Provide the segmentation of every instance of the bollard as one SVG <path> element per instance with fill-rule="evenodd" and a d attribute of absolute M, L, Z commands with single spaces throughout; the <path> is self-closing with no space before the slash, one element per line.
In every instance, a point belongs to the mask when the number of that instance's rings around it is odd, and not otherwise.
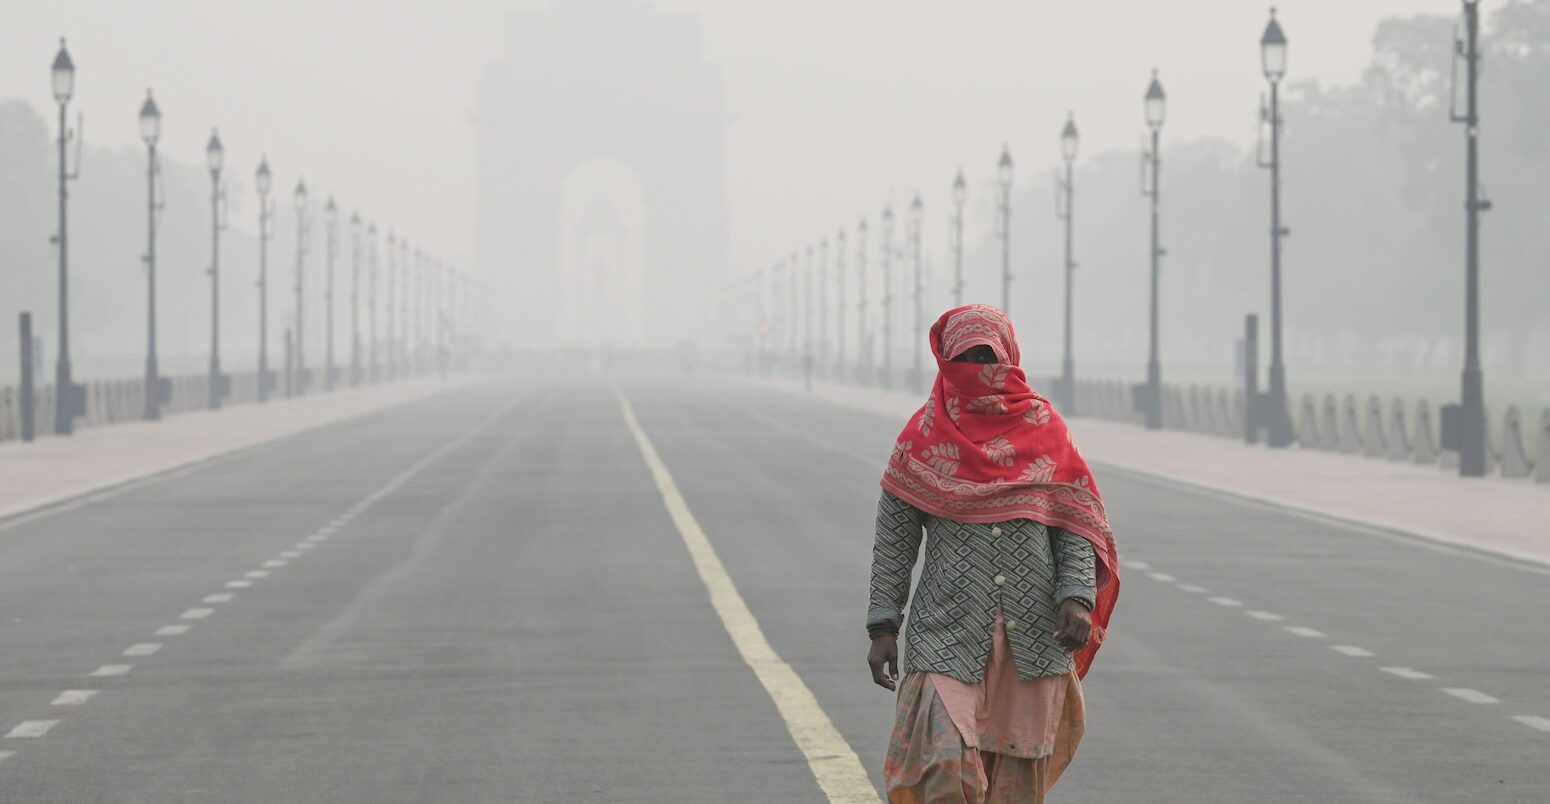
<path fill-rule="evenodd" d="M 1317 418 L 1317 404 L 1315 398 L 1312 394 L 1304 394 L 1302 402 L 1296 436 L 1299 446 L 1306 449 L 1318 449 L 1321 443 Z"/>
<path fill-rule="evenodd" d="M 1353 454 L 1362 453 L 1363 447 L 1356 398 L 1353 394 L 1348 394 L 1344 400 L 1342 420 L 1342 425 L 1340 429 L 1340 449 L 1342 453 Z"/>
<path fill-rule="evenodd" d="M 1404 461 L 1410 459 L 1412 451 L 1405 416 L 1403 399 L 1395 398 L 1392 403 L 1391 410 L 1390 426 L 1388 432 L 1388 459 L 1395 461 Z"/>
<path fill-rule="evenodd" d="M 1385 457 L 1389 450 L 1383 420 L 1382 404 L 1379 398 L 1374 395 L 1369 398 L 1367 407 L 1366 426 L 1363 436 L 1364 455 L 1368 457 Z"/>
<path fill-rule="evenodd" d="M 1418 402 L 1414 434 L 1412 441 L 1412 461 L 1418 464 L 1434 464 L 1438 462 L 1440 457 L 1433 428 L 1430 407 L 1427 400 L 1423 399 Z"/>
<path fill-rule="evenodd" d="M 1533 469 L 1533 464 L 1526 451 L 1523 438 L 1520 412 L 1516 406 L 1509 406 L 1503 421 L 1500 462 L 1502 477 L 1507 478 L 1525 478 L 1531 476 Z"/>
<path fill-rule="evenodd" d="M 1550 409 L 1546 409 L 1542 413 L 1539 420 L 1535 458 L 1535 469 L 1534 480 L 1539 483 L 1550 483 Z"/>
<path fill-rule="evenodd" d="M 1325 394 L 1320 430 L 1321 439 L 1319 448 L 1326 451 L 1339 451 L 1341 441 L 1337 401 L 1333 394 Z"/>

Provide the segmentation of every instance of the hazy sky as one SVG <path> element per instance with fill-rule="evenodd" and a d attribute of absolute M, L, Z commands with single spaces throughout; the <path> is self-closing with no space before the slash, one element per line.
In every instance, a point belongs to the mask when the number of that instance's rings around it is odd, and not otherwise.
<path fill-rule="evenodd" d="M 1246 0 L 944 3 L 919 0 L 661 0 L 658 8 L 701 14 L 706 58 L 723 66 L 731 109 L 729 173 L 734 270 L 746 270 L 879 209 L 892 190 L 921 187 L 930 211 L 940 211 L 955 167 L 961 164 L 978 189 L 1003 143 L 1009 142 L 1022 175 L 1054 165 L 1058 133 L 1068 108 L 1076 112 L 1085 153 L 1135 148 L 1142 129 L 1141 94 L 1155 65 L 1170 95 L 1167 139 L 1213 136 L 1252 142 L 1260 78 L 1257 45 L 1267 5 Z M 477 158 L 472 124 L 479 69 L 502 54 L 502 19 L 509 10 L 547 7 L 548 2 L 484 0 L 388 2 L 357 0 L 268 0 L 263 2 L 54 0 L 11 5 L 0 39 L 0 93 L 52 109 L 47 72 L 61 34 L 67 35 L 78 70 L 77 97 L 91 146 L 138 147 L 135 116 L 147 87 L 154 87 L 165 118 L 163 148 L 177 160 L 199 161 L 212 124 L 219 124 L 230 164 L 248 178 L 264 150 L 287 190 L 298 174 L 379 223 L 400 226 L 435 252 L 469 265 Z M 1279 10 L 1290 41 L 1290 78 L 1349 83 L 1367 62 L 1373 25 L 1383 16 L 1457 12 L 1458 0 L 1285 0 Z M 233 223 L 251 227 L 251 202 L 234 209 Z"/>

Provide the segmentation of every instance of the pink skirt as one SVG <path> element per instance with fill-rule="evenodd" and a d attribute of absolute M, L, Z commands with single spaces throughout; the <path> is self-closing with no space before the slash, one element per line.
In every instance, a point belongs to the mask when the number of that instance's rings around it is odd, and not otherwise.
<path fill-rule="evenodd" d="M 885 787 L 892 804 L 999 804 L 1003 802 L 1040 802 L 1071 761 L 1085 730 L 1085 705 L 1076 673 L 1028 680 L 1019 679 L 999 614 L 982 684 L 968 684 L 936 673 L 910 673 L 901 683 L 897 702 L 896 721 L 884 767 Z"/>

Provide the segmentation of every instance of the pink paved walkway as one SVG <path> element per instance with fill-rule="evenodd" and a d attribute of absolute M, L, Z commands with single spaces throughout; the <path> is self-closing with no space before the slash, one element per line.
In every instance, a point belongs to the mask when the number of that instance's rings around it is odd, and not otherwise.
<path fill-rule="evenodd" d="M 13 441 L 0 444 L 0 519 L 9 516 L 293 434 L 466 386 L 479 379 L 462 376 L 445 379 L 421 379 L 290 399 L 277 399 L 268 403 L 235 405 L 218 412 L 200 411 L 169 416 L 159 422 L 136 422 L 81 429 L 73 437 L 43 437 L 31 443 Z"/>
<path fill-rule="evenodd" d="M 1495 478 L 1465 480 L 1436 468 L 1294 448 L 1276 452 L 1226 439 L 1172 431 L 1150 431 L 1131 425 L 1079 417 L 1070 424 L 1086 458 L 1096 463 L 1230 493 L 1238 496 L 1420 536 L 1428 539 L 1550 565 L 1550 485 Z M 828 402 L 878 413 L 902 421 L 924 402 L 916 395 L 815 383 L 812 397 Z M 746 380 L 769 389 L 803 395 L 800 382 L 780 379 Z"/>

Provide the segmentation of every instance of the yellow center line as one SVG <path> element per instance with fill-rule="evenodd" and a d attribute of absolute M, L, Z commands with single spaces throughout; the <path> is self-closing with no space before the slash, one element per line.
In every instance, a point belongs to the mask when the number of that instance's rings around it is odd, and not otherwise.
<path fill-rule="evenodd" d="M 636 419 L 632 407 L 621 391 L 616 390 L 623 416 L 653 476 L 667 508 L 710 595 L 711 603 L 746 664 L 753 670 L 781 714 L 792 737 L 806 759 L 819 786 L 833 804 L 880 804 L 879 798 L 855 752 L 842 737 L 798 674 L 775 652 L 686 503 L 669 472 Z"/>

